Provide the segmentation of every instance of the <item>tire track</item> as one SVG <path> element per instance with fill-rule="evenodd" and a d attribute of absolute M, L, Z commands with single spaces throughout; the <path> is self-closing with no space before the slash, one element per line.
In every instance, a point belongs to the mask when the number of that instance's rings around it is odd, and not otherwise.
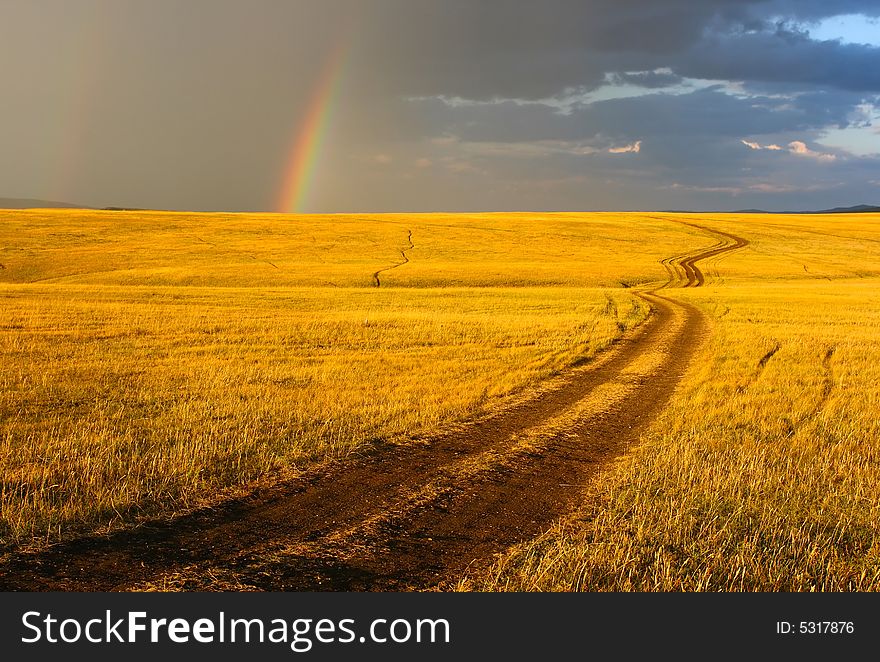
<path fill-rule="evenodd" d="M 514 544 L 538 535 L 578 502 L 582 489 L 609 461 L 627 449 L 665 406 L 708 327 L 704 315 L 694 307 L 658 293 L 659 287 L 634 293 L 652 306 L 653 314 L 640 327 L 593 362 L 572 368 L 559 385 L 532 399 L 424 442 L 400 447 L 376 444 L 350 459 L 328 463 L 296 479 L 260 490 L 246 497 L 168 521 L 159 521 L 104 536 L 92 536 L 60 544 L 38 553 L 15 553 L 0 563 L 0 590 L 123 590 L 167 587 L 188 589 L 349 590 L 419 589 L 444 584 Z M 670 261 L 680 287 L 698 287 L 706 281 L 698 262 L 747 246 L 748 241 L 719 231 L 720 244 Z"/>
<path fill-rule="evenodd" d="M 699 248 L 660 260 L 669 277 L 667 282 L 660 285 L 658 289 L 673 287 L 699 287 L 705 283 L 705 272 L 695 267 L 697 261 L 706 262 L 717 277 L 717 264 L 720 259 L 727 254 L 743 248 L 749 244 L 747 240 L 726 232 L 704 226 L 679 218 L 674 218 L 662 216 L 647 216 L 657 220 L 676 222 L 699 230 L 721 240 L 708 248 Z"/>
<path fill-rule="evenodd" d="M 781 349 L 781 345 L 778 341 L 774 340 L 773 345 L 758 361 L 753 373 L 741 381 L 736 387 L 735 392 L 739 394 L 743 393 L 757 381 L 765 369 L 768 363 L 776 354 Z"/>
<path fill-rule="evenodd" d="M 722 237 L 722 241 L 718 245 L 700 253 L 691 255 L 682 260 L 682 267 L 688 275 L 687 282 L 681 287 L 699 287 L 704 285 L 705 277 L 703 273 L 696 265 L 697 261 L 709 260 L 741 249 L 748 245 L 748 241 L 732 234 L 692 223 L 679 220 L 678 222 Z"/>
<path fill-rule="evenodd" d="M 761 371 L 765 368 L 769 360 L 778 352 L 781 347 L 780 343 L 776 341 L 773 347 L 759 360 L 758 365 L 758 370 Z"/>
<path fill-rule="evenodd" d="M 408 230 L 408 235 L 407 240 L 409 244 L 407 248 L 399 250 L 402 260 L 402 261 L 391 266 L 377 271 L 372 274 L 372 278 L 374 282 L 374 286 L 378 288 L 382 286 L 379 278 L 379 274 L 395 269 L 409 263 L 409 259 L 405 251 L 408 250 L 415 249 L 412 240 L 412 230 Z"/>
<path fill-rule="evenodd" d="M 837 345 L 829 345 L 826 350 L 821 363 L 823 375 L 821 389 L 819 396 L 812 410 L 802 419 L 795 424 L 790 417 L 784 417 L 782 421 L 786 428 L 788 437 L 793 437 L 810 422 L 817 418 L 825 409 L 834 387 L 835 381 L 832 361 L 837 349 Z"/>
<path fill-rule="evenodd" d="M 832 361 L 837 349 L 836 345 L 830 345 L 827 349 L 822 361 L 823 373 L 823 384 L 821 394 L 816 406 L 816 415 L 825 408 L 834 386 L 834 373 L 832 365 Z"/>

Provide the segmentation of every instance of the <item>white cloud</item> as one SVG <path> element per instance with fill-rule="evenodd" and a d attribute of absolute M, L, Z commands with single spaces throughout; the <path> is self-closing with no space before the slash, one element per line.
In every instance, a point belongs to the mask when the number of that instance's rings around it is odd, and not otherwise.
<path fill-rule="evenodd" d="M 741 140 L 742 143 L 748 147 L 753 150 L 764 150 L 779 151 L 783 149 L 780 145 L 774 144 L 762 145 L 758 143 L 745 140 Z"/>
<path fill-rule="evenodd" d="M 787 144 L 787 149 L 777 144 L 769 144 L 765 145 L 755 142 L 741 139 L 741 143 L 753 150 L 760 150 L 781 151 L 784 149 L 790 153 L 799 156 L 813 158 L 822 161 L 834 161 L 838 158 L 835 154 L 819 152 L 811 149 L 802 141 L 792 141 Z"/>
<path fill-rule="evenodd" d="M 639 153 L 641 148 L 642 141 L 638 140 L 628 145 L 617 147 L 612 147 L 608 149 L 608 152 L 613 154 L 632 153 Z"/>
<path fill-rule="evenodd" d="M 834 161 L 837 157 L 833 154 L 819 152 L 809 149 L 805 143 L 801 141 L 791 141 L 788 146 L 791 153 L 801 156 L 813 158 L 825 161 Z"/>

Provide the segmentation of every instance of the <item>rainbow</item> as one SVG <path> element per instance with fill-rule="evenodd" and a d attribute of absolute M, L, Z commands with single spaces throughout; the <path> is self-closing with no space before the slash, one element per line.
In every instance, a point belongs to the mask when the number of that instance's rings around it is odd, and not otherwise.
<path fill-rule="evenodd" d="M 77 185 L 81 183 L 82 164 L 93 113 L 95 100 L 102 97 L 101 83 L 105 69 L 102 65 L 107 60 L 108 42 L 107 35 L 118 34 L 118 28 L 112 24 L 111 12 L 96 10 L 93 19 L 85 21 L 79 30 L 73 33 L 74 37 L 67 59 L 69 77 L 57 88 L 61 95 L 59 103 L 50 106 L 57 115 L 54 125 L 59 129 L 55 157 L 46 164 L 46 198 L 53 200 L 77 200 L 79 195 Z"/>
<path fill-rule="evenodd" d="M 318 79 L 303 119 L 298 125 L 298 130 L 291 146 L 276 207 L 277 211 L 282 213 L 301 212 L 315 174 L 327 128 L 332 116 L 339 87 L 343 76 L 348 50 L 345 39 L 330 55 Z"/>

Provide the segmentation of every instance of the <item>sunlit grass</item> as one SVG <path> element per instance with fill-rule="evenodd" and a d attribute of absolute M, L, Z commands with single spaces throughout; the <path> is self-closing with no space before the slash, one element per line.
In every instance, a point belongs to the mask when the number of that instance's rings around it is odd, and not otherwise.
<path fill-rule="evenodd" d="M 0 236 L 0 282 L 34 282 L 161 286 L 288 287 L 366 287 L 374 285 L 373 273 L 403 262 L 400 250 L 405 250 L 410 261 L 406 266 L 381 273 L 381 283 L 387 286 L 416 287 L 548 286 L 617 287 L 666 278 L 658 259 L 713 241 L 692 228 L 649 217 L 615 214 L 413 214 L 313 216 L 303 217 L 260 214 L 198 214 L 61 210 L 5 211 Z"/>
<path fill-rule="evenodd" d="M 880 216 L 832 216 L 607 214 L 318 216 L 218 215 L 124 212 L 6 211 L 0 230 L 0 450 L 2 538 L 7 545 L 30 544 L 182 510 L 372 444 L 406 444 L 535 393 L 546 379 L 607 346 L 649 312 L 630 288 L 666 279 L 660 259 L 714 243 L 716 238 L 675 218 L 734 233 L 750 240 L 748 248 L 705 264 L 707 287 L 665 291 L 704 310 L 712 329 L 670 405 L 635 447 L 590 485 L 578 513 L 538 539 L 514 549 L 486 574 L 467 578 L 462 587 L 495 590 L 875 590 L 880 587 L 880 450 Z"/>
<path fill-rule="evenodd" d="M 485 575 L 469 578 L 461 587 L 491 590 L 736 591 L 745 590 L 877 590 L 880 586 L 880 419 L 880 284 L 875 274 L 880 256 L 877 217 L 810 218 L 720 218 L 716 226 L 753 239 L 754 248 L 730 256 L 719 265 L 720 277 L 707 288 L 676 291 L 675 296 L 695 303 L 712 319 L 712 331 L 672 403 L 638 445 L 589 488 L 578 516 L 565 520 L 541 538 L 515 548 Z"/>
<path fill-rule="evenodd" d="M 616 232 L 632 243 L 639 220 L 543 219 L 524 235 L 525 219 L 492 216 L 395 218 L 231 216 L 49 211 L 11 213 L 2 226 L 0 292 L 4 313 L 0 328 L 0 447 L 2 537 L 8 543 L 54 540 L 71 532 L 133 520 L 142 515 L 177 512 L 213 500 L 226 490 L 287 475 L 315 461 L 344 455 L 366 443 L 405 443 L 506 405 L 576 361 L 595 354 L 648 315 L 647 305 L 619 286 L 618 278 L 654 279 L 663 273 L 658 257 L 707 240 L 675 224 L 650 221 L 644 228 L 655 240 L 634 253 L 635 267 L 609 252 L 604 236 Z M 412 229 L 414 246 L 405 267 L 383 272 L 377 289 L 372 274 L 400 260 L 399 240 Z M 584 239 L 559 241 L 579 228 Z"/>

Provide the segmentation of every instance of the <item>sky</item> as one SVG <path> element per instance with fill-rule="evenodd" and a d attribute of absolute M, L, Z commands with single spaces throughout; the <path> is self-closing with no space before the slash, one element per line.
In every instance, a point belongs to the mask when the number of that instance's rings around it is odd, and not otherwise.
<path fill-rule="evenodd" d="M 0 5 L 0 196 L 65 201 L 84 205 L 211 211 L 327 212 L 806 209 L 880 202 L 880 1 L 861 0 L 279 0 L 1 0 Z"/>

